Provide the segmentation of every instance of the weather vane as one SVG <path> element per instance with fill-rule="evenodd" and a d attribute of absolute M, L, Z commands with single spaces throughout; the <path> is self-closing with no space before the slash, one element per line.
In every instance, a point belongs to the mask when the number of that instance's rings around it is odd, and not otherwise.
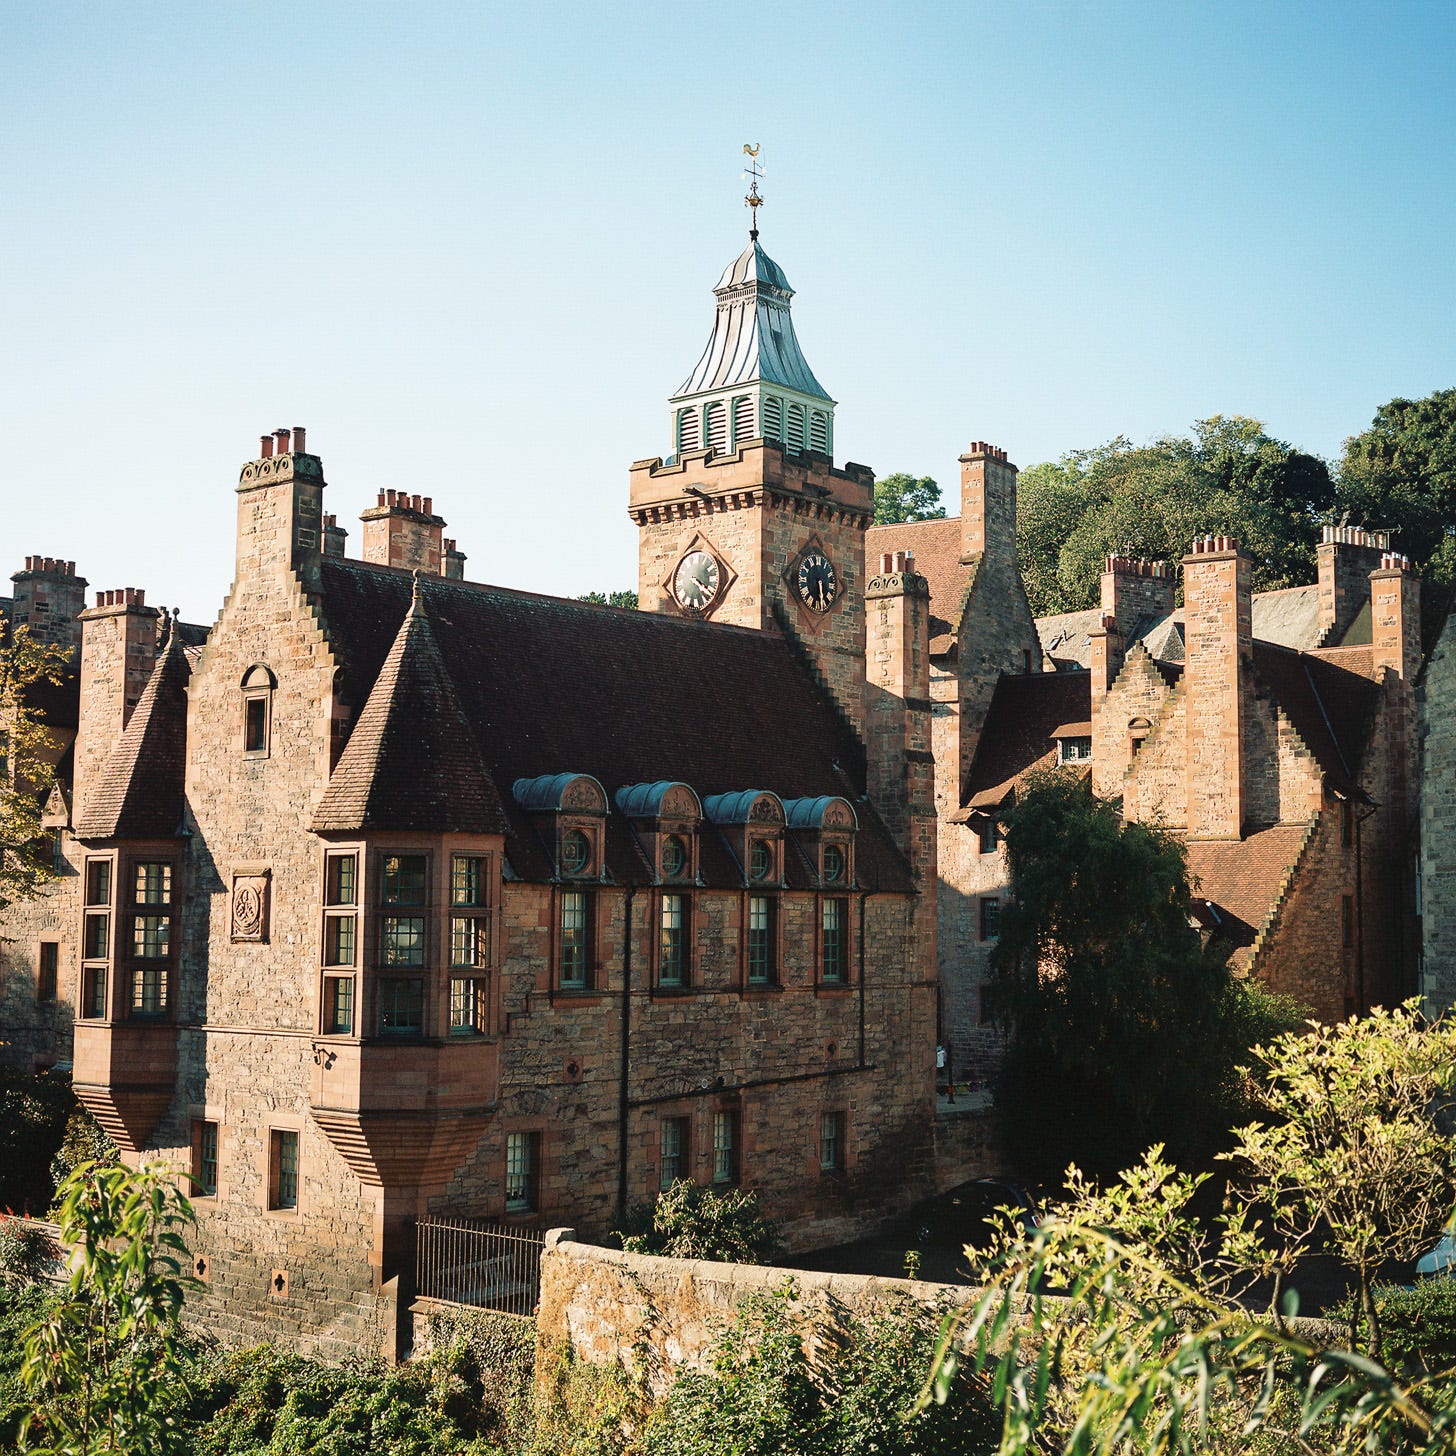
<path fill-rule="evenodd" d="M 757 218 L 757 210 L 763 203 L 764 199 L 759 195 L 758 186 L 763 176 L 763 165 L 757 160 L 761 149 L 759 144 L 743 144 L 743 153 L 750 158 L 747 168 L 742 174 L 742 179 L 750 181 L 750 190 L 744 202 L 751 210 L 750 238 L 755 241 L 758 237 Z"/>

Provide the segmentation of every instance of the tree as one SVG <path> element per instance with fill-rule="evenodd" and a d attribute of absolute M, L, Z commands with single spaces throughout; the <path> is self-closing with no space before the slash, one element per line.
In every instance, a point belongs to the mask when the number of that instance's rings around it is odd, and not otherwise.
<path fill-rule="evenodd" d="M 185 1450 L 188 1443 L 172 1409 L 183 1369 L 180 1312 L 191 1278 L 181 1272 L 188 1255 L 183 1233 L 194 1222 L 191 1206 L 165 1169 L 89 1163 L 77 1166 L 59 1190 L 60 1242 L 69 1254 L 71 1273 L 63 1295 L 26 1334 L 21 1377 L 34 1405 L 22 1428 L 22 1443 L 42 1456 L 91 1456 L 95 1453 L 162 1453 Z"/>
<path fill-rule="evenodd" d="M 1011 883 L 992 960 L 993 997 L 1009 1038 L 996 1089 L 1009 1145 L 1030 1173 L 1051 1179 L 1075 1161 L 1099 1177 L 1112 1175 L 1154 1142 L 1166 1143 L 1180 1163 L 1198 1167 L 1227 1143 L 1240 1106 L 1237 1064 L 1268 1006 L 1248 1000 L 1216 953 L 1203 947 L 1191 926 L 1192 897 L 1182 844 L 1157 826 L 1122 822 L 1115 805 L 1090 794 L 1079 779 L 1060 770 L 1032 776 L 1003 820 Z M 1291 1009 L 1274 1004 L 1274 1015 L 1287 1018 Z"/>
<path fill-rule="evenodd" d="M 905 473 L 893 473 L 876 480 L 874 488 L 874 525 L 907 523 L 944 518 L 946 510 L 941 502 L 941 490 L 935 479 L 928 477 L 914 477 Z"/>
<path fill-rule="evenodd" d="M 8 644 L 0 648 L 0 916 L 14 902 L 32 897 L 54 877 L 49 846 L 43 841 L 41 822 L 44 805 L 54 785 L 54 767 L 62 748 L 59 740 L 47 728 L 34 700 L 41 683 L 60 684 L 69 650 L 34 640 L 25 625 L 15 629 Z"/>
<path fill-rule="evenodd" d="M 678 1179 L 651 1204 L 631 1209 L 619 1234 L 622 1247 L 629 1252 L 660 1254 L 674 1257 L 756 1264 L 770 1263 L 782 1247 L 776 1225 L 762 1216 L 757 1194 L 731 1189 L 721 1191 L 700 1186 L 689 1179 Z"/>
<path fill-rule="evenodd" d="M 638 593 L 634 590 L 619 590 L 607 593 L 594 590 L 577 596 L 575 600 L 596 604 L 636 610 L 639 606 Z"/>
<path fill-rule="evenodd" d="M 1338 470 L 1337 509 L 1356 522 L 1394 531 L 1393 546 L 1423 568 L 1426 579 L 1446 587 L 1456 583 L 1456 539 L 1451 535 L 1456 518 L 1456 392 L 1455 388 L 1438 391 L 1418 401 L 1396 398 L 1377 410 L 1370 428 L 1346 441 Z"/>
<path fill-rule="evenodd" d="M 1034 612 L 1075 611 L 1095 605 L 1103 559 L 1113 552 L 1178 562 L 1201 533 L 1230 533 L 1255 559 L 1254 585 L 1261 590 L 1296 584 L 1312 576 L 1319 520 L 1327 518 L 1334 503 L 1333 486 L 1325 463 L 1269 436 L 1260 422 L 1243 416 L 1216 416 L 1195 422 L 1191 438 L 1168 436 L 1139 447 L 1120 436 L 1099 448 L 1069 452 L 1057 463 L 1032 466 L 1018 480 L 1018 557 Z"/>
<path fill-rule="evenodd" d="M 1456 1027 L 1422 1025 L 1415 1002 L 1391 1012 L 1279 1037 L 1256 1053 L 1264 1071 L 1261 1121 L 1241 1130 L 1232 1159 L 1242 1176 L 1239 1198 L 1214 1228 L 1189 1213 L 1208 1175 L 1179 1174 L 1156 1147 L 1114 1184 L 1099 1190 L 1073 1169 L 1067 1199 L 1048 1210 L 1034 1237 L 1008 1225 L 983 1296 L 945 1336 L 926 1396 L 950 1373 L 988 1382 L 1005 1416 L 1001 1453 L 1061 1451 L 1072 1453 L 1235 1451 L 1451 1453 L 1456 1447 L 1456 1372 L 1444 1367 L 1450 1323 L 1429 1331 L 1406 1330 L 1400 1375 L 1386 1368 L 1368 1283 L 1356 1295 L 1348 1348 L 1336 1342 L 1329 1324 L 1296 1326 L 1298 1295 L 1275 1284 L 1266 1309 L 1250 1306 L 1253 1276 L 1291 1268 L 1309 1250 L 1330 1249 L 1358 1274 L 1384 1255 L 1406 1258 L 1430 1241 L 1456 1196 L 1452 1149 L 1437 1127 L 1456 1069 Z M 1421 1301 L 1425 1314 L 1450 1306 L 1444 1301 Z"/>
<path fill-rule="evenodd" d="M 1363 1318 L 1365 1354 L 1384 1359 L 1373 1285 L 1378 1269 L 1390 1260 L 1414 1260 L 1433 1243 L 1456 1204 L 1456 1147 L 1440 1125 L 1456 1075 L 1456 1023 L 1422 1024 L 1418 1000 L 1394 1010 L 1377 1010 L 1365 1018 L 1280 1037 L 1254 1053 L 1265 1074 L 1255 1082 L 1254 1099 L 1263 1120 L 1239 1129 L 1237 1146 L 1227 1155 L 1248 1187 L 1270 1211 L 1260 1223 L 1239 1231 L 1234 1251 L 1253 1267 L 1260 1249 L 1273 1249 L 1263 1262 L 1271 1272 L 1285 1273 L 1310 1250 L 1334 1254 L 1356 1278 L 1356 1314 L 1352 1317 L 1351 1344 L 1357 1345 Z"/>

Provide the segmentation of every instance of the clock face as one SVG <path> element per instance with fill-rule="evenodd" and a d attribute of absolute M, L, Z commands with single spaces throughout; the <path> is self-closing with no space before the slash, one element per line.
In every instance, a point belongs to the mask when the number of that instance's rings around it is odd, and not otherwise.
<path fill-rule="evenodd" d="M 694 550 L 683 559 L 673 579 L 674 594 L 681 605 L 690 610 L 703 611 L 713 602 L 719 592 L 721 577 L 719 564 L 711 554 L 702 550 Z"/>
<path fill-rule="evenodd" d="M 802 601 L 814 612 L 826 612 L 833 604 L 838 595 L 839 587 L 836 570 L 831 562 L 822 552 L 816 550 L 806 553 L 800 560 L 796 580 L 797 588 Z"/>

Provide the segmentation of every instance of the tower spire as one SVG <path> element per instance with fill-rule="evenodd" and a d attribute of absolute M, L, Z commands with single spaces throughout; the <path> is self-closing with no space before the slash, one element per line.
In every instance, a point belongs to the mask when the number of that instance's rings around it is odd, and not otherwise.
<path fill-rule="evenodd" d="M 757 224 L 757 209 L 762 205 L 764 200 L 759 194 L 758 185 L 763 176 L 763 166 L 757 161 L 761 148 L 761 144 L 743 144 L 743 153 L 750 158 L 742 177 L 750 182 L 750 189 L 744 204 L 750 209 L 751 223 L 749 236 L 751 240 L 756 241 L 759 235 Z"/>

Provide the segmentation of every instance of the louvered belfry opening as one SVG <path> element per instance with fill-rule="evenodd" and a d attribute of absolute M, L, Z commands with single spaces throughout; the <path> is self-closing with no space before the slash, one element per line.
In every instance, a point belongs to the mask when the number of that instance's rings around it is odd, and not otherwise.
<path fill-rule="evenodd" d="M 726 407 L 722 401 L 713 401 L 707 405 L 707 444 L 713 451 L 724 451 L 727 447 L 727 418 Z"/>
<path fill-rule="evenodd" d="M 733 401 L 733 444 L 756 438 L 754 402 L 750 395 L 740 395 Z"/>
<path fill-rule="evenodd" d="M 781 442 L 784 438 L 781 400 L 775 396 L 765 396 L 762 404 L 764 437 Z"/>
<path fill-rule="evenodd" d="M 813 411 L 810 420 L 810 448 L 821 453 L 829 453 L 828 430 L 828 418 L 824 411 Z"/>
<path fill-rule="evenodd" d="M 678 449 L 683 452 L 700 448 L 699 410 L 691 406 L 678 412 Z"/>
<path fill-rule="evenodd" d="M 802 450 L 805 444 L 805 412 L 803 406 L 792 402 L 788 405 L 788 423 L 786 443 L 793 449 Z"/>

